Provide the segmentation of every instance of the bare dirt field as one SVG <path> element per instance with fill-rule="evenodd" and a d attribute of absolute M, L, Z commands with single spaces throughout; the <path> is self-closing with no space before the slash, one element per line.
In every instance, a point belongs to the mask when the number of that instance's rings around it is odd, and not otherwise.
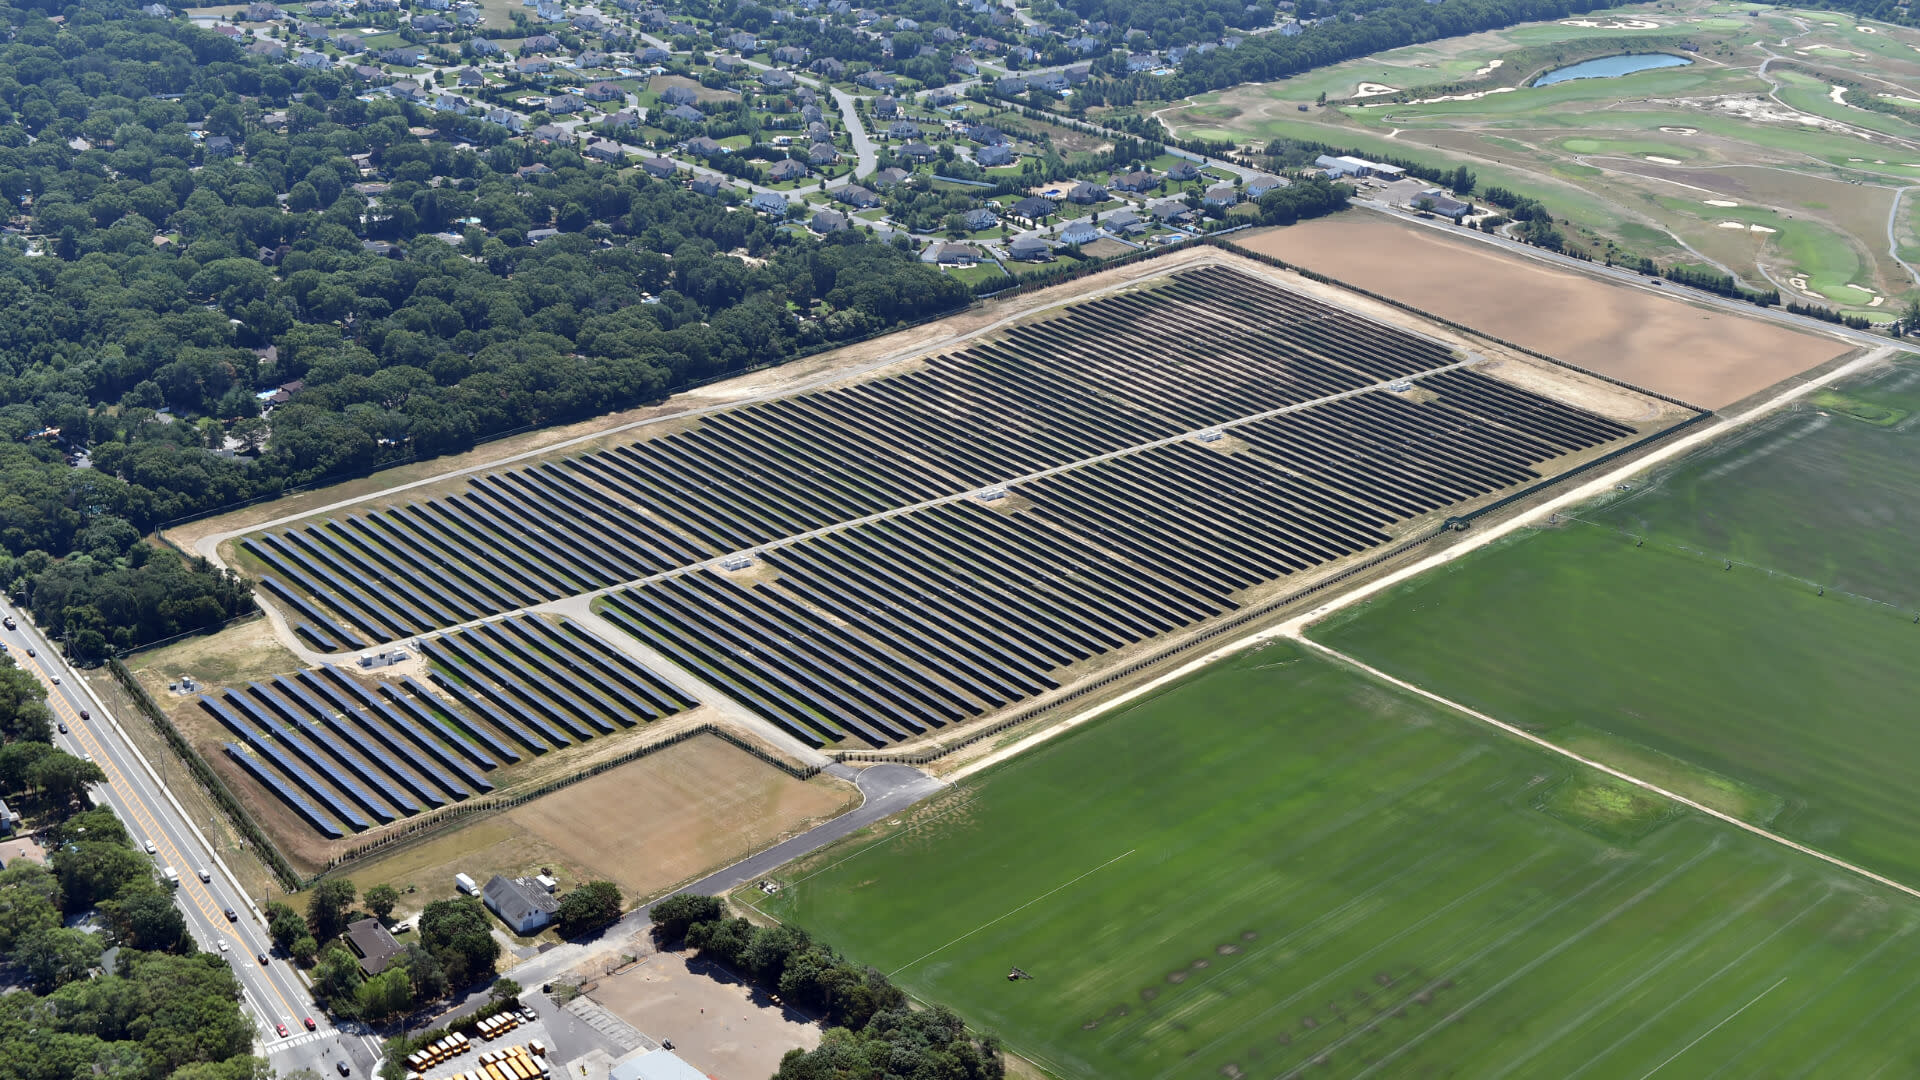
<path fill-rule="evenodd" d="M 402 913 L 420 909 L 430 901 L 454 895 L 453 874 L 464 872 L 482 882 L 495 873 L 515 875 L 544 867 L 554 869 L 564 888 L 579 880 L 614 880 L 630 900 L 652 896 L 837 814 L 859 798 L 851 786 L 826 776 L 800 782 L 720 739 L 708 736 L 691 739 L 514 809 L 455 828 L 346 870 L 361 888 L 382 882 L 419 891 L 404 895 Z"/>
<path fill-rule="evenodd" d="M 587 993 L 590 998 L 655 1040 L 672 1040 L 674 1052 L 712 1078 L 753 1078 L 771 1076 L 778 1069 L 781 1056 L 792 1048 L 812 1049 L 821 1042 L 821 1026 L 805 1014 L 781 1007 L 728 972 L 678 952 L 650 951 L 636 964 L 621 973 L 600 978 Z"/>
<path fill-rule="evenodd" d="M 1487 246 L 1372 214 L 1350 214 L 1237 237 L 1240 246 L 1292 262 L 1606 375 L 1708 408 L 1723 407 L 1842 354 L 1848 348 L 1838 341 L 1655 296 L 1507 255 Z"/>

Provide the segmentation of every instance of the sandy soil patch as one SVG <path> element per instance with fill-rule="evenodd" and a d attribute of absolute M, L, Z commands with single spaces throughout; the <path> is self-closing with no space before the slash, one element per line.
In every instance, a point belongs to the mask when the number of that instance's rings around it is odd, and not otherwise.
<path fill-rule="evenodd" d="M 754 1078 L 770 1076 L 778 1070 L 780 1058 L 790 1049 L 818 1047 L 823 1031 L 810 1016 L 778 1005 L 725 970 L 677 952 L 649 951 L 638 964 L 592 983 L 586 995 L 651 1038 L 672 1041 L 675 1053 L 708 1075 L 723 1078 Z"/>
<path fill-rule="evenodd" d="M 1510 255 L 1486 245 L 1376 215 L 1352 214 L 1246 235 L 1241 245 L 1308 267 L 1600 373 L 1713 409 L 1732 403 L 1847 351 L 1836 341 L 1665 298 Z"/>
<path fill-rule="evenodd" d="M 602 879 L 617 882 L 630 903 L 650 897 L 837 814 L 858 800 L 851 786 L 827 776 L 800 782 L 718 738 L 707 736 L 680 743 L 504 813 L 487 816 L 350 867 L 348 872 L 362 888 L 383 881 L 403 891 L 402 914 L 419 910 L 430 901 L 454 895 L 453 874 L 464 872 L 483 882 L 494 873 L 517 875 L 552 868 L 565 890 L 580 881 Z"/>
<path fill-rule="evenodd" d="M 1732 208 L 1737 207 L 1741 204 L 1735 201 L 1726 200 L 1708 199 L 1703 201 L 1706 205 L 1724 208 Z"/>
<path fill-rule="evenodd" d="M 1744 231 L 1747 227 L 1744 223 L 1736 221 L 1723 221 L 1717 223 L 1717 227 L 1723 229 L 1740 230 Z"/>
<path fill-rule="evenodd" d="M 1645 20 L 1616 18 L 1608 20 L 1576 19 L 1570 20 L 1562 20 L 1561 25 L 1589 28 L 1608 29 L 1658 29 L 1659 23 Z"/>
<path fill-rule="evenodd" d="M 1491 89 L 1456 95 L 1439 96 L 1412 100 L 1401 104 L 1414 105 L 1460 101 L 1473 101 L 1492 94 L 1512 93 L 1519 87 L 1499 87 Z M 1372 103 L 1365 106 L 1369 108 L 1378 107 L 1390 103 Z"/>
<path fill-rule="evenodd" d="M 1754 224 L 1747 227 L 1750 232 L 1758 234 L 1772 234 L 1777 232 L 1777 229 L 1756 224 Z"/>
<path fill-rule="evenodd" d="M 1878 95 L 1880 98 L 1909 106 L 1920 107 L 1920 98 L 1916 98 L 1905 96 L 1892 94 L 1883 92 Z"/>
<path fill-rule="evenodd" d="M 1398 92 L 1398 89 L 1381 83 L 1362 81 L 1358 85 L 1352 97 L 1359 98 L 1389 94 Z"/>
<path fill-rule="evenodd" d="M 1499 59 L 1495 59 L 1490 61 L 1485 65 L 1473 72 L 1473 77 L 1482 77 L 1488 75 L 1503 66 L 1505 60 Z"/>
<path fill-rule="evenodd" d="M 262 617 L 228 627 L 215 634 L 195 637 L 139 655 L 130 666 L 157 701 L 167 700 L 166 685 L 185 675 L 207 686 L 243 685 L 246 681 L 267 675 L 294 671 L 302 666 L 298 658 L 277 640 L 272 625 Z"/>
<path fill-rule="evenodd" d="M 1697 135 L 1699 130 L 1691 127 L 1671 126 L 1663 126 L 1658 129 L 1665 133 L 1688 136 Z"/>
<path fill-rule="evenodd" d="M 1680 160 L 1658 155 L 1646 154 L 1645 160 L 1664 165 L 1680 165 L 1685 163 Z"/>

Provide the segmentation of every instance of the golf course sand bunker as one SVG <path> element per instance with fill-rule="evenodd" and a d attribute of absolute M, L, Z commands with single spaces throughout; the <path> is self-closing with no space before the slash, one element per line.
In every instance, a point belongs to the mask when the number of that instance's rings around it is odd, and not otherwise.
<path fill-rule="evenodd" d="M 1350 213 L 1283 228 L 1248 233 L 1235 238 L 1241 247 L 1291 262 L 1605 375 L 1710 409 L 1726 406 L 1847 351 L 1839 341 L 1688 304 L 1503 253 L 1492 246 L 1371 214 Z"/>

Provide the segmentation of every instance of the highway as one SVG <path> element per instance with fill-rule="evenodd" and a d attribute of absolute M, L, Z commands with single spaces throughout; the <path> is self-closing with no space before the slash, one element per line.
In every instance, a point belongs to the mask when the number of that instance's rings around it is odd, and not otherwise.
<path fill-rule="evenodd" d="M 49 692 L 47 702 L 63 732 L 56 730 L 54 744 L 70 753 L 92 759 L 106 775 L 107 783 L 93 788 L 93 802 L 110 807 L 123 822 L 136 845 L 151 844 L 155 869 L 172 866 L 180 876 L 177 899 L 190 933 L 202 949 L 225 956 L 241 984 L 244 1010 L 255 1020 L 258 1053 L 268 1056 L 282 1073 L 304 1067 L 337 1077 L 336 1060 L 349 1059 L 353 1075 L 364 1076 L 378 1053 L 378 1041 L 361 1033 L 337 1030 L 313 1002 L 304 983 L 288 961 L 274 956 L 262 916 L 207 840 L 123 732 L 106 707 L 24 614 L 0 597 L 0 615 L 12 619 L 17 629 L 0 631 L 0 638 L 16 665 L 36 675 Z M 308 1033 L 303 1022 L 311 1016 L 318 1030 Z M 276 1028 L 284 1023 L 289 1034 L 283 1038 Z M 125 722 L 145 723 L 144 718 L 126 717 Z"/>

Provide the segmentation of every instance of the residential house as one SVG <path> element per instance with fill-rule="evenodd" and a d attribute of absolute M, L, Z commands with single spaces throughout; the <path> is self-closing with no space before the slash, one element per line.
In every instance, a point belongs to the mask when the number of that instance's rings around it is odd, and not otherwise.
<path fill-rule="evenodd" d="M 829 57 L 824 57 L 812 62 L 808 69 L 833 81 L 838 81 L 844 79 L 846 74 L 846 65 L 837 59 Z"/>
<path fill-rule="evenodd" d="M 896 139 L 915 139 L 921 134 L 920 126 L 913 121 L 902 119 L 893 121 L 887 128 L 886 137 Z"/>
<path fill-rule="evenodd" d="M 910 175 L 906 170 L 891 166 L 877 171 L 867 179 L 875 190 L 885 190 L 904 182 L 909 179 Z"/>
<path fill-rule="evenodd" d="M 572 145 L 574 141 L 572 133 L 559 125 L 549 124 L 542 124 L 533 129 L 531 134 L 534 139 L 544 142 L 559 145 Z"/>
<path fill-rule="evenodd" d="M 458 29 L 458 24 L 452 20 L 434 13 L 416 14 L 409 23 L 414 30 L 425 33 L 438 33 Z M 498 52 L 498 47 L 494 46 L 493 51 Z M 474 52 L 481 52 L 477 47 Z"/>
<path fill-rule="evenodd" d="M 1170 167 L 1165 174 L 1167 180 L 1179 183 L 1194 181 L 1201 177 L 1201 170 L 1195 163 L 1183 160 Z"/>
<path fill-rule="evenodd" d="M 543 57 L 526 57 L 515 61 L 515 70 L 523 75 L 545 73 L 550 71 L 552 66 L 551 61 Z"/>
<path fill-rule="evenodd" d="M 820 209 L 809 220 L 809 228 L 816 233 L 824 234 L 846 230 L 849 226 L 849 218 L 843 213 L 829 209 Z"/>
<path fill-rule="evenodd" d="M 1089 182 L 1082 182 L 1077 184 L 1066 193 L 1066 200 L 1081 205 L 1093 205 L 1107 200 L 1109 196 L 1108 190 L 1101 185 Z"/>
<path fill-rule="evenodd" d="M 505 127 L 517 133 L 523 131 L 525 126 L 525 118 L 520 113 L 502 108 L 493 108 L 486 113 L 485 118 L 488 122 Z"/>
<path fill-rule="evenodd" d="M 423 87 L 419 84 L 410 80 L 397 80 L 384 89 L 391 99 L 415 103 L 423 103 L 428 99 Z"/>
<path fill-rule="evenodd" d="M 490 39 L 474 36 L 467 44 L 467 49 L 475 56 L 492 56 L 499 55 L 502 51 L 501 47 Z"/>
<path fill-rule="evenodd" d="M 710 177 L 696 177 L 689 185 L 691 191 L 697 194 L 709 197 L 717 197 L 726 186 L 719 178 Z"/>
<path fill-rule="evenodd" d="M 332 67 L 332 59 L 325 54 L 318 52 L 305 52 L 298 55 L 294 61 L 296 66 L 311 69 L 320 69 Z"/>
<path fill-rule="evenodd" d="M 1256 200 L 1269 191 L 1286 186 L 1286 182 L 1279 177 L 1263 174 L 1256 174 L 1245 179 L 1243 186 L 1243 190 L 1247 198 Z"/>
<path fill-rule="evenodd" d="M 527 936 L 537 932 L 549 924 L 558 908 L 558 900 L 543 887 L 524 878 L 510 879 L 495 874 L 483 889 L 483 901 L 516 935 Z"/>
<path fill-rule="evenodd" d="M 1070 83 L 1066 73 L 1058 71 L 1040 73 L 1027 80 L 1028 89 L 1057 93 L 1070 88 Z"/>
<path fill-rule="evenodd" d="M 849 184 L 833 193 L 833 199 L 856 209 L 866 209 L 879 206 L 882 200 L 876 193 L 858 184 Z"/>
<path fill-rule="evenodd" d="M 1097 226 L 1083 221 L 1072 223 L 1063 228 L 1058 234 L 1061 242 L 1071 245 L 1079 245 L 1089 243 L 1099 238 L 1099 230 Z"/>
<path fill-rule="evenodd" d="M 403 947 L 377 918 L 366 918 L 347 924 L 344 938 L 357 958 L 363 974 L 369 977 L 383 972 L 392 960 L 403 952 Z"/>
<path fill-rule="evenodd" d="M 522 178 L 529 178 L 552 174 L 553 170 L 543 163 L 536 163 L 516 169 L 516 174 Z"/>
<path fill-rule="evenodd" d="M 933 253 L 933 261 L 937 264 L 945 266 L 971 266 L 981 261 L 980 251 L 970 245 L 954 243 L 946 243 L 938 246 Z"/>
<path fill-rule="evenodd" d="M 777 193 L 769 192 L 762 192 L 754 195 L 750 201 L 750 207 L 756 211 L 783 218 L 789 213 L 790 205 L 786 199 Z"/>
<path fill-rule="evenodd" d="M 397 65 L 410 67 L 419 66 L 422 59 L 426 54 L 426 50 L 416 46 L 407 46 L 380 50 L 376 55 L 381 61 Z"/>
<path fill-rule="evenodd" d="M 560 230 L 548 227 L 529 230 L 525 236 L 530 244 L 537 244 L 560 235 Z"/>
<path fill-rule="evenodd" d="M 589 107 L 582 97 L 563 93 L 551 97 L 546 100 L 544 107 L 551 114 L 568 114 L 580 111 Z"/>
<path fill-rule="evenodd" d="M 772 56 L 775 62 L 799 65 L 806 63 L 809 55 L 809 50 L 802 46 L 784 45 L 773 49 Z"/>
<path fill-rule="evenodd" d="M 970 77 L 977 75 L 979 71 L 977 63 L 970 57 L 962 55 L 953 57 L 949 62 L 949 67 L 953 72 Z"/>
<path fill-rule="evenodd" d="M 666 63 L 671 58 L 671 54 L 665 49 L 655 46 L 649 46 L 636 53 L 635 60 L 642 65 L 657 65 Z"/>
<path fill-rule="evenodd" d="M 204 140 L 203 147 L 206 158 L 211 159 L 230 157 L 235 153 L 235 145 L 231 137 L 215 135 Z"/>
<path fill-rule="evenodd" d="M 1029 83 L 1026 78 L 1018 76 L 1008 76 L 998 79 L 994 84 L 994 92 L 1003 97 L 1014 97 L 1027 93 L 1029 89 Z"/>
<path fill-rule="evenodd" d="M 170 18 L 173 14 L 172 9 L 163 4 L 153 3 L 141 7 L 141 12 L 151 17 L 162 18 Z"/>
<path fill-rule="evenodd" d="M 1133 53 L 1128 56 L 1126 62 L 1126 68 L 1129 73 L 1137 73 L 1151 71 L 1160 67 L 1162 62 L 1160 57 L 1152 53 Z"/>
<path fill-rule="evenodd" d="M 882 119 L 888 119 L 898 116 L 898 101 L 891 95 L 882 95 L 874 100 L 873 109 L 875 117 Z"/>
<path fill-rule="evenodd" d="M 1133 193 L 1140 193 L 1154 189 L 1161 183 L 1160 178 L 1146 170 L 1135 170 L 1115 177 L 1111 185 L 1112 190 Z"/>
<path fill-rule="evenodd" d="M 750 55 L 759 50 L 759 42 L 754 34 L 743 31 L 737 31 L 721 38 L 719 43 L 730 49 L 745 55 Z"/>
<path fill-rule="evenodd" d="M 932 162 L 940 157 L 940 152 L 926 142 L 912 141 L 903 145 L 898 149 L 897 154 L 910 160 L 922 164 Z"/>
<path fill-rule="evenodd" d="M 1017 260 L 1030 261 L 1045 261 L 1052 258 L 1053 248 L 1047 240 L 1035 233 L 1027 233 L 1013 238 L 1008 245 L 1009 256 Z"/>
<path fill-rule="evenodd" d="M 893 92 L 897 86 L 897 81 L 895 77 L 888 73 L 876 70 L 870 70 L 857 77 L 855 81 L 858 85 L 882 92 Z"/>
<path fill-rule="evenodd" d="M 655 179 L 668 179 L 674 176 L 677 170 L 677 163 L 671 159 L 663 157 L 642 157 L 639 162 L 640 167 L 651 177 Z"/>
<path fill-rule="evenodd" d="M 808 152 L 808 164 L 816 167 L 837 164 L 841 158 L 837 149 L 829 142 L 812 143 Z"/>
<path fill-rule="evenodd" d="M 640 110 L 628 108 L 608 115 L 602 118 L 601 123 L 610 128 L 620 130 L 638 129 L 644 123 L 644 115 Z"/>
<path fill-rule="evenodd" d="M 1222 208 L 1232 206 L 1238 203 L 1240 199 L 1240 191 L 1231 184 L 1221 183 L 1208 188 L 1203 195 L 1203 205 Z"/>
<path fill-rule="evenodd" d="M 984 207 L 969 211 L 963 215 L 962 220 L 966 229 L 970 231 L 978 231 L 992 228 L 999 224 L 998 218 L 992 210 Z"/>
<path fill-rule="evenodd" d="M 701 136 L 686 141 L 685 148 L 688 153 L 704 158 L 717 156 L 727 152 L 716 140 L 709 137 Z"/>
<path fill-rule="evenodd" d="M 811 124 L 824 122 L 824 113 L 817 104 L 807 104 L 802 107 L 800 114 L 803 123 Z"/>
<path fill-rule="evenodd" d="M 1190 220 L 1193 212 L 1183 199 L 1169 198 L 1156 201 L 1148 205 L 1148 212 L 1156 220 L 1166 224 L 1181 224 Z"/>
<path fill-rule="evenodd" d="M 280 18 L 282 13 L 276 6 L 270 3 L 257 2 L 249 4 L 242 17 L 245 21 L 252 21 L 257 22 L 270 21 Z"/>
<path fill-rule="evenodd" d="M 711 63 L 714 68 L 722 73 L 731 74 L 746 70 L 747 66 L 742 58 L 726 55 L 722 55 L 712 58 Z"/>
<path fill-rule="evenodd" d="M 1004 145 L 983 146 L 973 152 L 973 159 L 979 166 L 991 168 L 1010 165 L 1015 162 L 1016 156 L 1010 148 Z"/>
<path fill-rule="evenodd" d="M 589 142 L 585 151 L 587 156 L 596 160 L 615 163 L 622 163 L 626 157 L 626 153 L 620 144 L 612 140 L 596 139 Z"/>
<path fill-rule="evenodd" d="M 265 57 L 274 60 L 284 60 L 287 54 L 286 49 L 280 42 L 262 38 L 247 45 L 247 52 L 253 55 Z"/>
<path fill-rule="evenodd" d="M 1010 210 L 1012 216 L 1022 219 L 1032 224 L 1036 224 L 1052 215 L 1056 208 L 1052 201 L 1038 196 L 1030 196 L 1014 203 Z"/>
<path fill-rule="evenodd" d="M 796 181 L 804 179 L 809 175 L 809 169 L 805 163 L 789 158 L 774 163 L 768 174 L 771 180 L 776 183 Z"/>
<path fill-rule="evenodd" d="M 1145 230 L 1146 222 L 1134 211 L 1127 209 L 1120 209 L 1112 212 L 1101 217 L 1099 224 L 1111 235 L 1133 235 Z"/>
<path fill-rule="evenodd" d="M 775 69 L 770 69 L 759 72 L 758 80 L 765 87 L 772 90 L 783 90 L 792 88 L 795 84 L 794 76 L 785 70 Z"/>
<path fill-rule="evenodd" d="M 465 98 L 453 93 L 442 92 L 436 95 L 432 106 L 438 111 L 451 112 L 457 115 L 465 115 L 470 111 L 471 103 Z"/>
<path fill-rule="evenodd" d="M 599 102 L 620 101 L 625 100 L 626 92 L 624 88 L 614 83 L 602 81 L 592 83 L 585 88 L 584 96 L 590 100 Z"/>
<path fill-rule="evenodd" d="M 681 85 L 674 85 L 666 88 L 659 93 L 659 99 L 664 103 L 671 105 L 692 105 L 698 101 L 698 94 L 693 88 Z"/>
<path fill-rule="evenodd" d="M 975 124 L 964 127 L 963 132 L 967 138 L 984 146 L 999 145 L 1004 145 L 1010 142 L 1009 137 L 1001 130 L 995 126 L 984 124 Z"/>

